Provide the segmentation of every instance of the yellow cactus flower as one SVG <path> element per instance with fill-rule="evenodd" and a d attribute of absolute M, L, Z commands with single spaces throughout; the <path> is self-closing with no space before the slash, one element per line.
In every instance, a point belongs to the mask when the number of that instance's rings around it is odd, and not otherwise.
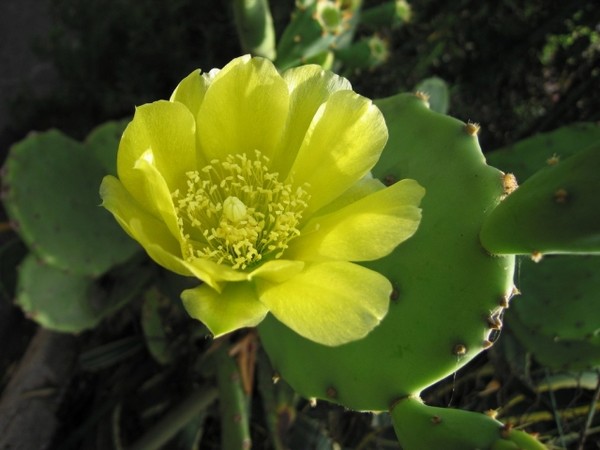
<path fill-rule="evenodd" d="M 169 101 L 159 101 L 138 107 L 120 142 L 117 159 L 118 177 L 105 176 L 100 189 L 103 204 L 131 237 L 138 241 L 156 263 L 176 273 L 197 278 L 203 283 L 182 293 L 183 304 L 191 316 L 203 322 L 216 337 L 243 327 L 256 326 L 269 313 L 302 336 L 325 345 L 339 345 L 363 337 L 378 324 L 388 311 L 391 284 L 383 275 L 354 263 L 382 258 L 415 232 L 420 220 L 419 204 L 425 190 L 412 180 L 404 180 L 387 187 L 368 176 L 387 140 L 387 129 L 381 112 L 367 99 L 353 92 L 347 80 L 313 65 L 290 69 L 281 75 L 269 60 L 244 56 L 206 74 L 196 70 L 178 84 Z"/>

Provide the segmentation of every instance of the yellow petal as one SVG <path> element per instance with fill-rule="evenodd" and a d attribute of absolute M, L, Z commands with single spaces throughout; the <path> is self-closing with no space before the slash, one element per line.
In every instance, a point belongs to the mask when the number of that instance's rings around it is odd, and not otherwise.
<path fill-rule="evenodd" d="M 284 175 L 288 172 L 300 148 L 313 118 L 319 108 L 329 97 L 332 93 L 341 90 L 351 90 L 351 85 L 349 81 L 329 71 L 324 71 L 321 66 L 313 65 L 307 65 L 287 70 L 282 76 L 288 87 L 290 94 L 290 109 L 288 122 L 280 154 L 277 158 L 279 172 Z"/>
<path fill-rule="evenodd" d="M 140 180 L 145 186 L 146 197 L 154 199 L 153 207 L 153 211 L 158 213 L 160 217 L 170 231 L 171 235 L 181 242 L 181 231 L 179 227 L 173 200 L 166 182 L 162 175 L 153 163 L 149 162 L 152 154 L 150 149 L 137 160 L 134 168 L 142 173 Z"/>
<path fill-rule="evenodd" d="M 247 273 L 237 270 L 232 269 L 231 267 L 223 264 L 219 264 L 211 260 L 200 258 L 196 258 L 191 260 L 187 260 L 183 262 L 186 268 L 195 276 L 209 285 L 218 292 L 222 291 L 224 285 L 228 282 L 246 281 L 250 279 L 249 275 Z"/>
<path fill-rule="evenodd" d="M 327 101 L 319 108 L 307 133 L 289 175 L 298 183 L 308 182 L 311 200 L 305 213 L 307 217 L 339 196 L 369 172 L 379 158 L 388 136 L 387 130 L 383 116 L 379 110 L 371 101 L 352 92 L 343 90 L 333 93 Z"/>
<path fill-rule="evenodd" d="M 161 266 L 181 275 L 193 276 L 204 282 L 216 290 L 221 290 L 225 282 L 247 280 L 249 275 L 209 260 L 197 259 L 190 261 L 184 260 L 179 242 L 171 233 L 165 223 L 141 208 L 115 177 L 107 176 L 103 179 L 100 189 L 100 194 L 103 200 L 102 206 L 109 210 L 125 231 L 140 244 L 152 259 Z"/>
<path fill-rule="evenodd" d="M 256 149 L 266 156 L 272 158 L 280 142 L 288 112 L 289 98 L 287 86 L 271 62 L 262 58 L 252 58 L 245 56 L 233 60 L 214 76 L 205 95 L 197 117 L 197 131 L 199 151 L 209 163 L 212 159 L 224 160 L 226 155 L 244 153 L 253 157 Z"/>
<path fill-rule="evenodd" d="M 325 207 L 320 209 L 316 214 L 320 216 L 336 211 L 361 199 L 373 193 L 381 190 L 385 188 L 385 186 L 380 180 L 373 178 L 369 174 L 354 184 L 341 195 L 331 202 L 326 205 Z"/>
<path fill-rule="evenodd" d="M 202 76 L 201 72 L 198 68 L 180 82 L 172 94 L 170 99 L 171 103 L 176 101 L 185 104 L 195 118 L 196 117 L 208 86 L 210 84 L 207 76 Z"/>
<path fill-rule="evenodd" d="M 368 261 L 381 258 L 392 252 L 396 246 L 413 235 L 417 229 L 421 218 L 421 211 L 418 207 L 425 191 L 415 180 L 402 180 L 387 188 L 379 190 L 335 211 L 313 217 L 301 231 L 301 236 L 292 241 L 285 257 L 307 261 L 314 260 Z"/>
<path fill-rule="evenodd" d="M 327 262 L 307 265 L 303 272 L 283 283 L 276 284 L 260 280 L 256 281 L 259 300 L 266 305 L 273 315 L 281 322 L 304 337 L 324 345 L 335 346 L 362 338 L 378 325 L 387 312 L 389 304 L 389 296 L 392 290 L 390 282 L 382 275 L 369 269 L 347 262 Z"/>
<path fill-rule="evenodd" d="M 134 239 L 142 245 L 152 259 L 160 265 L 176 273 L 188 276 L 192 274 L 182 262 L 179 242 L 170 232 L 165 223 L 150 214 L 139 205 L 124 188 L 121 182 L 111 175 L 104 177 L 100 187 L 100 194 L 103 200 L 102 205 L 113 214 L 115 218 L 124 230 Z"/>
<path fill-rule="evenodd" d="M 204 284 L 196 288 L 183 291 L 181 297 L 185 308 L 192 317 L 204 323 L 215 337 L 218 337 L 241 328 L 257 326 L 267 314 L 268 310 L 257 298 L 253 285 L 246 282 L 228 283 L 220 294 Z"/>
<path fill-rule="evenodd" d="M 145 174 L 135 170 L 136 162 L 145 154 L 148 161 L 154 164 L 165 180 L 171 191 L 185 188 L 185 172 L 196 169 L 195 132 L 195 125 L 194 118 L 186 106 L 177 102 L 159 101 L 138 107 L 132 121 L 127 127 L 123 135 L 119 148 L 117 160 L 117 168 L 119 177 L 125 187 L 144 208 L 151 211 L 154 209 L 154 199 L 148 196 L 144 183 Z"/>
<path fill-rule="evenodd" d="M 269 261 L 263 264 L 249 274 L 248 279 L 251 280 L 255 278 L 258 278 L 272 282 L 279 283 L 286 281 L 301 272 L 304 267 L 305 263 L 301 261 L 296 261 L 279 259 Z"/>

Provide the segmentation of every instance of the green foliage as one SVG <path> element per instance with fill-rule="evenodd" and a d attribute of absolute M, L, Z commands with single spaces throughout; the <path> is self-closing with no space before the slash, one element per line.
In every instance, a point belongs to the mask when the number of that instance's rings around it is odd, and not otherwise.
<path fill-rule="evenodd" d="M 357 70 L 372 69 L 382 64 L 388 59 L 389 55 L 388 43 L 376 35 L 363 38 L 345 48 L 335 49 L 333 51 L 336 58 L 343 63 L 345 73 L 352 73 Z"/>
<path fill-rule="evenodd" d="M 219 390 L 221 426 L 221 448 L 226 449 L 250 449 L 251 443 L 249 425 L 249 399 L 243 388 L 239 369 L 235 362 L 228 353 L 229 349 L 226 347 L 222 347 L 216 350 L 215 358 L 215 362 L 217 369 L 217 385 Z"/>
<path fill-rule="evenodd" d="M 123 132 L 130 120 L 129 118 L 119 121 L 109 121 L 102 124 L 93 129 L 86 138 L 84 144 L 86 148 L 102 165 L 105 174 L 117 175 L 115 152 Z"/>
<path fill-rule="evenodd" d="M 429 105 L 431 110 L 442 114 L 446 114 L 449 108 L 450 98 L 449 90 L 447 85 L 440 77 L 430 77 L 420 82 L 414 89 L 415 92 L 421 92 L 427 95 Z"/>
<path fill-rule="evenodd" d="M 594 123 L 580 122 L 561 127 L 549 132 L 539 133 L 532 136 L 486 154 L 486 158 L 489 164 L 499 168 L 505 172 L 514 174 L 520 183 L 548 165 L 554 164 L 600 141 L 600 126 Z"/>
<path fill-rule="evenodd" d="M 410 21 L 412 8 L 408 2 L 404 0 L 392 0 L 380 3 L 364 10 L 361 14 L 361 24 L 376 31 L 386 27 L 397 28 Z"/>
<path fill-rule="evenodd" d="M 281 71 L 304 63 L 317 57 L 331 53 L 333 48 L 346 46 L 351 41 L 358 18 L 357 13 L 360 7 L 360 2 L 345 9 L 333 2 L 310 2 L 310 4 L 297 7 L 293 14 L 290 22 L 284 31 L 277 45 L 277 56 L 275 63 Z"/>
<path fill-rule="evenodd" d="M 407 398 L 398 402 L 392 409 L 392 416 L 399 440 L 404 450 L 436 449 L 455 450 L 475 449 L 488 450 L 543 450 L 547 448 L 523 431 L 513 430 L 504 426 L 499 422 L 481 413 L 476 413 L 448 408 L 438 408 L 425 405 L 419 399 Z"/>
<path fill-rule="evenodd" d="M 88 300 L 90 294 L 93 290 L 94 284 L 90 277 L 70 274 L 41 262 L 33 255 L 29 255 L 20 267 L 19 284 L 17 302 L 29 316 L 46 328 L 64 332 L 76 332 L 92 327 L 98 323 L 97 310 L 94 310 Z"/>
<path fill-rule="evenodd" d="M 29 136 L 12 147 L 4 167 L 3 186 L 3 201 L 13 225 L 31 252 L 16 272 L 18 281 L 16 302 L 31 318 L 46 328 L 66 332 L 77 332 L 94 327 L 103 319 L 129 302 L 148 279 L 149 271 L 133 258 L 139 247 L 125 235 L 106 211 L 99 207 L 98 184 L 106 173 L 114 170 L 114 162 L 122 123 L 109 123 L 94 129 L 86 143 L 82 144 L 55 130 Z"/>
<path fill-rule="evenodd" d="M 525 253 L 551 251 L 597 253 L 600 230 L 598 226 L 598 184 L 600 127 L 589 122 L 562 127 L 550 133 L 540 134 L 489 154 L 488 160 L 525 181 L 492 215 L 482 231 L 482 240 L 490 239 L 494 246 L 511 246 L 511 252 L 521 251 Z M 543 258 L 538 264 L 528 261 L 522 262 L 519 274 L 519 286 L 523 297 L 507 315 L 510 328 L 528 350 L 543 364 L 556 369 L 581 369 L 598 365 L 597 333 L 598 325 L 594 311 L 598 303 L 598 268 L 600 257 L 562 256 Z M 546 200 L 540 199 L 538 194 L 545 196 Z"/>
<path fill-rule="evenodd" d="M 528 352 L 532 353 L 537 361 L 552 369 L 577 371 L 598 368 L 600 364 L 600 337 L 598 333 L 600 278 L 600 257 L 567 256 L 546 257 L 537 264 L 530 261 L 523 261 L 520 278 L 520 288 L 523 295 L 505 317 L 512 331 Z"/>
<path fill-rule="evenodd" d="M 3 187 L 5 193 L 4 202 L 10 217 L 23 240 L 45 262 L 60 269 L 81 275 L 99 276 L 113 266 L 129 259 L 138 248 L 119 228 L 110 215 L 99 206 L 98 186 L 106 171 L 102 165 L 85 146 L 56 131 L 50 131 L 45 133 L 33 134 L 12 147 L 4 168 Z M 117 143 L 113 136 L 112 144 L 104 147 L 105 153 L 115 159 Z"/>
<path fill-rule="evenodd" d="M 275 31 L 269 5 L 267 0 L 233 0 L 233 10 L 239 37 L 243 51 L 258 56 L 262 56 L 269 59 L 274 60 L 276 55 L 275 46 Z"/>
<path fill-rule="evenodd" d="M 598 317 L 600 317 L 600 302 L 598 302 L 600 290 L 600 258 L 592 256 L 562 255 L 555 257 L 546 257 L 537 263 L 525 258 L 521 261 L 519 281 L 521 294 L 511 313 L 525 319 L 528 327 L 557 342 L 574 340 L 585 341 L 600 345 L 600 335 L 598 335 Z"/>
<path fill-rule="evenodd" d="M 584 253 L 600 253 L 600 212 L 598 196 L 600 189 L 600 145 L 594 145 L 570 157 L 543 169 L 531 177 L 497 207 L 484 224 L 480 234 L 484 247 L 493 253 L 502 254 Z"/>
<path fill-rule="evenodd" d="M 138 294 L 139 290 L 148 280 L 151 273 L 150 269 L 139 264 L 114 270 L 99 279 L 95 279 L 87 275 L 80 275 L 64 271 L 41 261 L 33 254 L 29 254 L 19 268 L 19 275 L 16 302 L 28 316 L 44 327 L 52 330 L 75 333 L 92 328 L 129 302 Z"/>

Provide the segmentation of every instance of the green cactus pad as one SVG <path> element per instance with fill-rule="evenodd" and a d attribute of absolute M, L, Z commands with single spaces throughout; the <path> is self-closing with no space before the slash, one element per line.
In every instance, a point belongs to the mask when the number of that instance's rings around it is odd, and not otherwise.
<path fill-rule="evenodd" d="M 600 144 L 596 144 L 568 158 L 541 170 L 531 177 L 503 201 L 486 220 L 481 231 L 481 242 L 490 252 L 502 254 L 573 253 L 600 253 L 600 175 Z"/>
<path fill-rule="evenodd" d="M 498 203 L 503 193 L 502 177 L 499 171 L 486 165 L 475 136 L 470 134 L 477 127 L 431 111 L 419 97 L 405 94 L 377 102 L 385 117 L 391 135 L 386 148 L 373 174 L 389 183 L 404 178 L 415 178 L 427 191 L 422 203 L 423 217 L 418 232 L 389 256 L 367 265 L 385 274 L 396 288 L 388 314 L 377 328 L 362 340 L 334 348 L 321 346 L 302 338 L 269 316 L 259 327 L 263 343 L 274 367 L 289 384 L 303 396 L 327 399 L 356 410 L 387 410 L 396 399 L 413 395 L 455 371 L 488 346 L 491 329 L 501 327 L 500 315 L 510 296 L 515 258 L 491 256 L 481 247 L 478 237 L 480 227 L 485 217 Z"/>
<path fill-rule="evenodd" d="M 556 340 L 552 337 L 543 334 L 522 323 L 517 314 L 509 310 L 506 316 L 506 320 L 509 327 L 510 331 L 527 351 L 531 353 L 537 361 L 545 366 L 555 370 L 578 371 L 600 368 L 600 345 L 586 340 Z"/>
<path fill-rule="evenodd" d="M 405 0 L 390 0 L 363 10 L 361 13 L 361 25 L 375 31 L 381 31 L 381 29 L 386 27 L 397 28 L 409 22 L 411 18 L 412 9 L 409 3 Z"/>
<path fill-rule="evenodd" d="M 354 1 L 350 7 L 342 11 L 342 6 L 333 4 L 323 12 L 316 1 L 304 7 L 297 7 L 288 26 L 284 31 L 278 43 L 275 64 L 281 71 L 310 61 L 314 58 L 320 59 L 334 47 L 339 49 L 349 45 L 353 35 L 357 22 L 356 12 L 360 9 L 360 1 Z"/>
<path fill-rule="evenodd" d="M 29 254 L 20 266 L 16 302 L 30 318 L 46 328 L 61 332 L 78 332 L 95 327 L 105 317 L 125 305 L 139 289 L 140 285 L 148 280 L 149 270 L 137 266 L 135 272 L 122 270 L 108 275 L 96 281 L 92 277 L 65 272 L 39 260 L 34 254 Z"/>
<path fill-rule="evenodd" d="M 274 60 L 276 55 L 275 46 L 275 30 L 268 0 L 233 0 L 233 7 L 234 17 L 239 39 L 244 52 Z"/>
<path fill-rule="evenodd" d="M 116 156 L 120 139 L 127 125 L 132 120 L 130 118 L 120 121 L 111 121 L 103 123 L 91 131 L 86 138 L 84 144 L 87 150 L 93 154 L 100 162 L 106 174 L 117 176 L 116 161 Z"/>
<path fill-rule="evenodd" d="M 334 49 L 335 57 L 344 64 L 344 72 L 349 73 L 359 70 L 372 69 L 386 62 L 390 56 L 389 47 L 389 43 L 376 35 L 369 37 L 365 37 L 345 48 L 338 49 Z"/>
<path fill-rule="evenodd" d="M 422 92 L 428 95 L 428 102 L 432 110 L 442 114 L 446 114 L 448 110 L 450 101 L 450 96 L 448 87 L 445 81 L 438 77 L 431 77 L 421 81 L 415 88 L 415 92 Z"/>
<path fill-rule="evenodd" d="M 544 258 L 538 263 L 526 260 L 521 263 L 519 282 L 523 297 L 506 313 L 506 320 L 512 333 L 523 347 L 534 356 L 537 361 L 552 369 L 576 371 L 600 367 L 600 258 L 593 256 L 558 255 Z"/>
<path fill-rule="evenodd" d="M 600 258 L 595 256 L 583 256 L 562 255 L 543 258 L 538 264 L 527 259 L 522 262 L 519 273 L 519 288 L 522 293 L 511 312 L 511 318 L 515 313 L 522 322 L 532 329 L 556 341 L 567 340 L 580 340 L 600 344 Z"/>
<path fill-rule="evenodd" d="M 491 418 L 481 413 L 445 408 L 426 406 L 419 398 L 406 398 L 398 402 L 391 411 L 394 427 L 403 450 L 441 449 L 448 450 L 464 450 L 468 449 L 491 450 L 511 449 L 518 450 L 543 450 L 547 448 L 526 432 L 514 430 Z"/>
<path fill-rule="evenodd" d="M 111 267 L 128 259 L 139 247 L 125 235 L 108 212 L 99 206 L 98 187 L 106 171 L 100 162 L 81 144 L 54 130 L 43 133 L 31 135 L 11 148 L 4 170 L 3 187 L 4 201 L 11 220 L 17 231 L 31 250 L 47 263 L 64 270 L 82 275 L 99 276 Z"/>
<path fill-rule="evenodd" d="M 216 351 L 214 362 L 217 368 L 217 383 L 219 391 L 219 403 L 221 423 L 221 449 L 251 449 L 251 444 L 249 414 L 249 398 L 245 393 L 242 385 L 240 372 L 236 363 L 228 353 L 228 349 L 224 345 Z"/>
<path fill-rule="evenodd" d="M 546 166 L 560 161 L 600 141 L 600 128 L 599 124 L 582 122 L 562 127 L 552 131 L 535 135 L 511 145 L 485 154 L 489 164 L 502 170 L 507 173 L 511 173 L 515 175 L 518 181 L 522 183 L 526 179 Z"/>

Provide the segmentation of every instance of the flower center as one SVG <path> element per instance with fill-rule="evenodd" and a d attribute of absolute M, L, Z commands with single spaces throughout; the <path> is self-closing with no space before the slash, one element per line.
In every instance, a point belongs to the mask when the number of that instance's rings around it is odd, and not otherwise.
<path fill-rule="evenodd" d="M 172 193 L 181 232 L 184 239 L 183 251 L 186 259 L 207 258 L 221 264 L 226 264 L 235 269 L 244 269 L 266 258 L 279 258 L 288 246 L 288 242 L 300 234 L 298 227 L 309 198 L 304 188 L 282 183 L 278 178 L 279 174 L 268 169 L 269 159 L 256 150 L 254 159 L 249 159 L 246 154 L 228 155 L 224 161 L 215 160 L 199 171 L 187 172 L 187 192 L 183 193 L 178 190 Z"/>

